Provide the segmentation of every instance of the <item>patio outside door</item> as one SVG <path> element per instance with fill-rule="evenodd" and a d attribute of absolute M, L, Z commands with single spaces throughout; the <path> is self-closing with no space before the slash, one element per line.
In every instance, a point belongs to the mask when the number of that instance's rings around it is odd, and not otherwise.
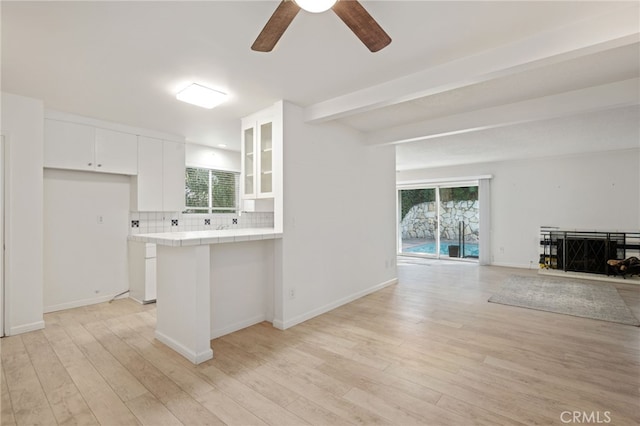
<path fill-rule="evenodd" d="M 398 193 L 399 207 L 399 253 L 407 255 L 473 259 L 479 259 L 479 225 L 480 221 L 477 184 L 467 184 L 452 186 L 439 186 L 405 189 L 399 189 Z"/>

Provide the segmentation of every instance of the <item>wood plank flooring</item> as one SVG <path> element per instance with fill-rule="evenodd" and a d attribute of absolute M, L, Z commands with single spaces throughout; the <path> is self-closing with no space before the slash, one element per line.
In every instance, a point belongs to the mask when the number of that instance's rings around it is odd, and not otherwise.
<path fill-rule="evenodd" d="M 0 340 L 1 362 L 1 425 L 36 425 L 75 424 L 84 425 L 359 425 L 506 425 L 561 424 L 577 412 L 619 425 L 640 424 L 640 328 L 490 303 L 486 301 L 509 274 L 533 274 L 537 271 L 478 266 L 474 264 L 405 258 L 399 261 L 399 283 L 283 332 L 263 323 L 212 341 L 215 358 L 196 367 L 154 339 L 155 307 L 123 300 L 45 315 L 46 329 Z M 616 288 L 636 315 L 640 317 L 640 287 L 621 283 Z"/>

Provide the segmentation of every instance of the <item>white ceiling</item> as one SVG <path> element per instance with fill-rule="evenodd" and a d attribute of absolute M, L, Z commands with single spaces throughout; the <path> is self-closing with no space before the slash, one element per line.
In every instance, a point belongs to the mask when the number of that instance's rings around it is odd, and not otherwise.
<path fill-rule="evenodd" d="M 532 155 L 532 148 L 515 143 L 524 132 L 543 135 L 557 128 L 557 135 L 574 130 L 587 132 L 592 124 L 615 119 L 619 129 L 638 126 L 640 2 L 548 1 L 487 2 L 483 1 L 365 1 L 361 2 L 392 37 L 392 45 L 372 55 L 332 12 L 318 15 L 300 12 L 272 53 L 256 53 L 249 47 L 277 5 L 278 1 L 118 2 L 2 2 L 2 90 L 42 99 L 48 108 L 183 136 L 190 142 L 213 146 L 223 143 L 239 151 L 239 118 L 284 99 L 304 107 L 309 122 L 336 120 L 361 131 L 369 144 L 398 143 L 398 169 L 514 158 Z M 231 94 L 231 100 L 214 110 L 204 110 L 175 100 L 174 93 L 191 79 Z M 545 149 L 567 153 L 599 147 L 569 146 L 555 136 Z"/>

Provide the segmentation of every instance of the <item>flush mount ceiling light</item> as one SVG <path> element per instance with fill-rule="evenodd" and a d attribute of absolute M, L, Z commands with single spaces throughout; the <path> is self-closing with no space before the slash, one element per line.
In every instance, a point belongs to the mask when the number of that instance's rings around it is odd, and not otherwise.
<path fill-rule="evenodd" d="M 335 4 L 337 0 L 294 0 L 297 5 L 304 10 L 313 13 L 320 13 L 329 10 Z"/>
<path fill-rule="evenodd" d="M 227 94 L 218 91 L 193 82 L 176 94 L 176 98 L 179 100 L 208 109 L 211 109 L 225 101 L 227 97 Z"/>

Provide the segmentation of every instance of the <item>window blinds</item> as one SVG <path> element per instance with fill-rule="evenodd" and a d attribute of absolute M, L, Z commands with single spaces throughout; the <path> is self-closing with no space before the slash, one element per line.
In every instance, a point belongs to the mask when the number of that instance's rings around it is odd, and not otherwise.
<path fill-rule="evenodd" d="M 239 173 L 199 168 L 187 167 L 185 170 L 185 204 L 187 208 L 186 213 L 233 213 L 237 211 L 239 195 Z"/>

